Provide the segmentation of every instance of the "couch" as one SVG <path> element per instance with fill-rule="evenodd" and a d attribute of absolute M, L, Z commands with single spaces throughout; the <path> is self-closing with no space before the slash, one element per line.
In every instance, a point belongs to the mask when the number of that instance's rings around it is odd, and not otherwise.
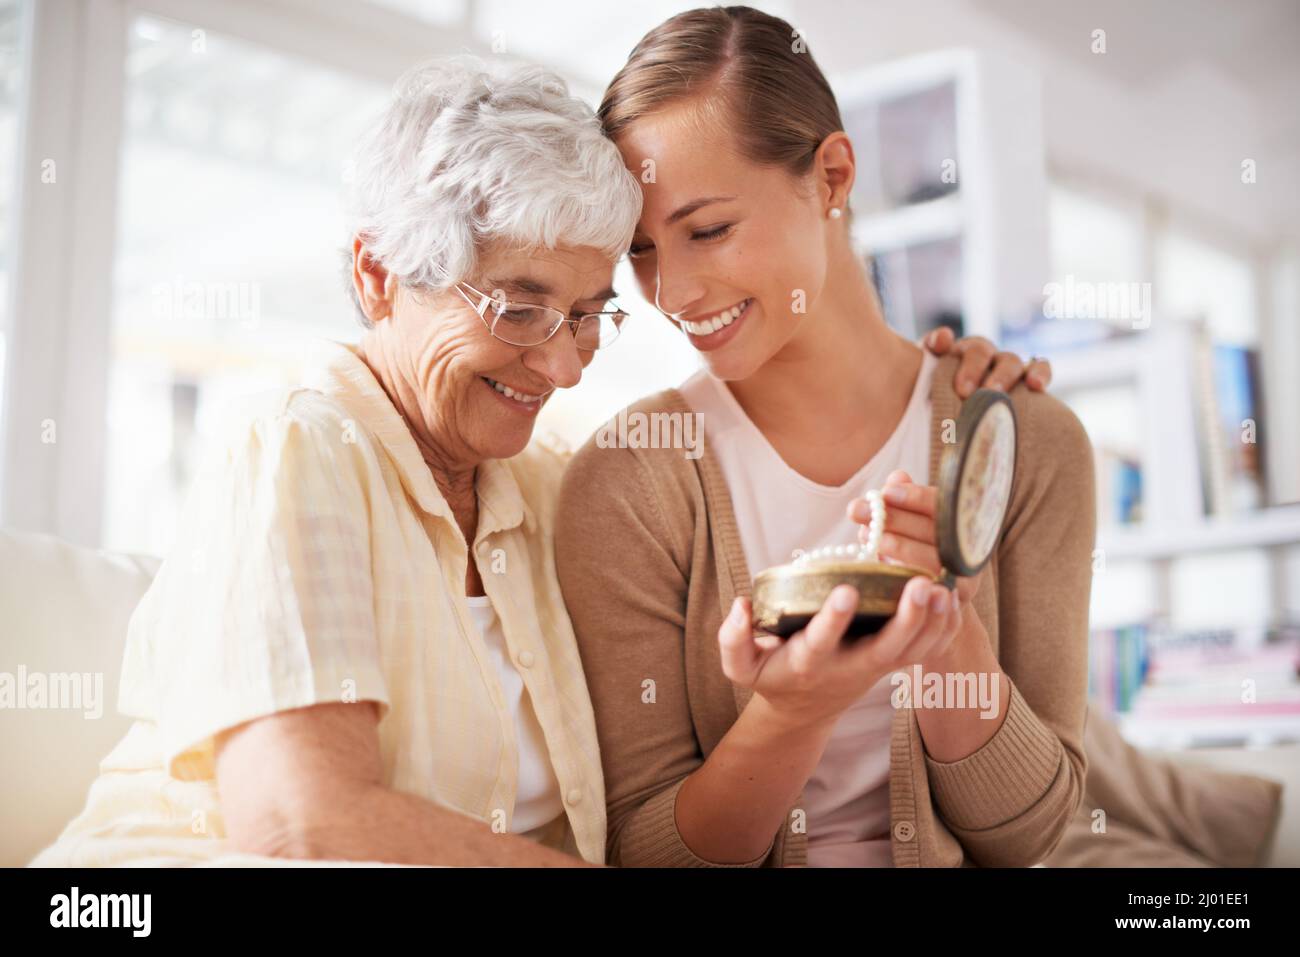
<path fill-rule="evenodd" d="M 65 824 L 80 811 L 100 761 L 127 731 L 130 721 L 115 710 L 126 626 L 133 610 L 161 562 L 156 558 L 113 553 L 74 546 L 49 536 L 0 529 L 0 673 L 102 675 L 101 715 L 88 717 L 85 706 L 79 710 L 4 707 L 0 720 L 0 866 L 21 866 L 55 839 Z M 1284 783 L 1283 808 L 1269 861 L 1274 866 L 1300 865 L 1300 746 L 1252 750 L 1195 751 L 1174 758 L 1275 779 Z"/>

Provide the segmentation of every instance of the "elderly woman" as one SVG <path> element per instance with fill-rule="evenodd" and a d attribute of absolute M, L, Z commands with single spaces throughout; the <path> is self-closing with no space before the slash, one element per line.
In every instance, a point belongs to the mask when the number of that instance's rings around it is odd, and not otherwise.
<path fill-rule="evenodd" d="M 555 76 L 533 69 L 498 78 L 463 60 L 425 66 L 402 80 L 391 108 L 356 156 L 350 279 L 366 329 L 358 346 L 328 345 L 302 388 L 258 397 L 234 421 L 198 479 L 176 545 L 131 621 L 119 704 L 136 724 L 103 764 L 85 811 L 35 863 L 99 864 L 207 861 L 231 854 L 449 864 L 564 865 L 604 859 L 604 799 L 593 717 L 573 636 L 553 572 L 549 527 L 563 459 L 543 447 L 527 447 L 538 411 L 554 389 L 574 386 L 595 351 L 616 337 L 623 317 L 611 304 L 613 264 L 627 246 L 640 209 L 639 187 L 584 105 Z"/>
<path fill-rule="evenodd" d="M 327 344 L 302 387 L 257 397 L 235 416 L 197 481 L 176 544 L 130 623 L 119 708 L 137 720 L 103 764 L 85 809 L 35 864 L 238 863 L 298 858 L 454 865 L 573 865 L 605 859 L 605 798 L 592 709 L 551 556 L 553 517 L 564 456 L 530 440 L 539 410 L 554 389 L 575 386 L 594 351 L 614 339 L 625 316 L 611 304 L 613 264 L 627 248 L 640 212 L 640 188 L 586 105 L 570 97 L 558 77 L 533 68 L 502 77 L 459 60 L 424 67 L 404 79 L 383 121 L 361 145 L 355 166 L 350 279 L 365 330 L 358 345 Z M 993 349 L 976 342 L 966 372 L 988 368 Z M 1022 370 L 1006 356 L 993 372 L 1014 379 Z"/>

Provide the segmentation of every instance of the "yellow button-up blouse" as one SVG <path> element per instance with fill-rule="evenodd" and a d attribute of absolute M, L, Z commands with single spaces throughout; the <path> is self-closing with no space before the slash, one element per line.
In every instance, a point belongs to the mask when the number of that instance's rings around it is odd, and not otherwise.
<path fill-rule="evenodd" d="M 553 508 L 567 455 L 539 440 L 513 459 L 484 462 L 478 469 L 479 527 L 470 550 L 402 418 L 352 346 L 320 343 L 302 388 L 257 396 L 238 411 L 195 481 L 174 546 L 130 622 L 118 708 L 137 721 L 101 766 L 85 810 L 34 864 L 211 862 L 229 854 L 213 774 L 213 737 L 222 730 L 271 713 L 321 703 L 378 701 L 384 782 L 501 828 L 510 829 L 517 784 L 518 741 L 488 648 L 474 625 L 465 596 L 466 559 L 474 559 L 544 734 L 566 813 L 535 839 L 595 862 L 605 860 L 605 802 L 594 720 L 573 632 L 557 584 L 552 551 Z"/>

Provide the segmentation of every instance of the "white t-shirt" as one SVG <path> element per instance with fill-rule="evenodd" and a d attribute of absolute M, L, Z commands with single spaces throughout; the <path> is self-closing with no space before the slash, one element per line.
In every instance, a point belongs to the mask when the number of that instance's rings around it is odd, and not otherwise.
<path fill-rule="evenodd" d="M 847 504 L 871 488 L 880 488 L 894 469 L 904 469 L 916 482 L 928 482 L 931 406 L 929 394 L 936 358 L 927 351 L 905 413 L 881 449 L 845 485 L 834 487 L 817 484 L 790 468 L 748 417 L 725 384 L 702 369 L 679 388 L 693 410 L 703 414 L 705 437 L 725 476 L 750 574 L 791 561 L 796 551 L 824 545 L 857 543 L 859 526 L 846 516 Z M 889 789 L 891 704 L 889 675 L 884 677 L 842 715 L 804 792 L 808 822 L 808 866 L 891 866 Z"/>
<path fill-rule="evenodd" d="M 467 603 L 479 631 L 485 640 L 497 672 L 506 706 L 513 715 L 517 735 L 519 760 L 517 793 L 510 829 L 511 833 L 533 836 L 530 832 L 540 832 L 564 812 L 559 784 L 551 764 L 544 736 L 521 677 L 511 659 L 500 621 L 488 597 L 469 597 Z"/>

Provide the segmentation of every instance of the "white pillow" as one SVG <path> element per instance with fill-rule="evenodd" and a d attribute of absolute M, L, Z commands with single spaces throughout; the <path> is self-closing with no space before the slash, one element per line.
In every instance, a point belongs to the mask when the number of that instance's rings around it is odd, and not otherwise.
<path fill-rule="evenodd" d="M 157 558 L 121 555 L 70 545 L 50 536 L 0 529 L 0 697 L 0 723 L 0 854 L 0 866 L 21 866 L 56 838 L 66 824 L 80 812 L 100 762 L 125 733 L 131 722 L 117 713 L 118 686 L 128 620 L 160 564 Z M 34 691 L 43 684 L 50 700 L 62 693 L 64 699 L 34 708 Z M 75 702 L 74 691 L 85 694 L 75 709 L 48 706 Z M 57 675 L 76 679 L 60 686 L 52 678 Z"/>

